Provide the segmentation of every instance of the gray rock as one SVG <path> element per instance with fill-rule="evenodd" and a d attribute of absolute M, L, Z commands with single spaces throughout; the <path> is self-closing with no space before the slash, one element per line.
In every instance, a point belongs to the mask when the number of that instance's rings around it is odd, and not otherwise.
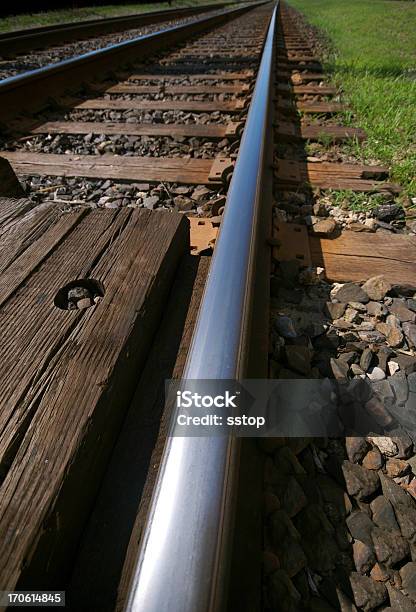
<path fill-rule="evenodd" d="M 395 514 L 403 537 L 410 541 L 412 541 L 416 533 L 416 504 L 412 507 L 403 505 L 398 503 L 395 507 Z"/>
<path fill-rule="evenodd" d="M 371 534 L 377 559 L 381 563 L 387 565 L 387 567 L 391 567 L 406 558 L 409 553 L 409 546 L 407 541 L 401 536 L 399 531 L 395 532 L 388 531 L 384 529 L 374 528 Z"/>
<path fill-rule="evenodd" d="M 362 289 L 368 296 L 372 300 L 379 301 L 383 299 L 387 293 L 391 290 L 391 286 L 382 275 L 378 275 L 369 279 L 363 284 Z"/>
<path fill-rule="evenodd" d="M 377 302 L 372 301 L 367 304 L 367 310 L 368 314 L 377 318 L 380 318 L 388 314 L 388 311 L 386 307 L 378 302 Z"/>
<path fill-rule="evenodd" d="M 393 348 L 397 348 L 401 346 L 403 343 L 404 337 L 402 331 L 397 327 L 386 326 L 390 327 L 386 336 L 387 342 L 389 346 Z"/>
<path fill-rule="evenodd" d="M 88 289 L 84 287 L 78 286 L 79 287 L 74 287 L 68 290 L 68 300 L 74 301 L 77 302 L 78 300 L 85 299 L 91 299 L 92 297 L 91 293 Z"/>
<path fill-rule="evenodd" d="M 403 331 L 405 335 L 407 341 L 410 346 L 415 347 L 416 347 L 416 325 L 413 323 L 408 322 L 404 322 L 402 326 Z"/>
<path fill-rule="evenodd" d="M 383 380 L 386 376 L 385 372 L 379 367 L 378 366 L 374 366 L 369 369 L 367 373 L 367 377 L 371 380 L 374 381 L 378 381 Z"/>
<path fill-rule="evenodd" d="M 365 375 L 365 373 L 357 364 L 353 363 L 350 368 L 351 371 L 354 376 L 359 377 L 364 377 Z"/>
<path fill-rule="evenodd" d="M 402 580 L 402 588 L 412 599 L 416 604 L 416 562 L 408 562 L 400 571 L 400 576 Z"/>
<path fill-rule="evenodd" d="M 340 612 L 357 612 L 357 608 L 356 607 L 346 595 L 338 588 L 337 589 L 337 594 L 339 602 L 340 610 Z"/>
<path fill-rule="evenodd" d="M 355 362 L 358 357 L 358 354 L 354 351 L 348 351 L 350 352 L 341 353 L 338 358 L 344 361 L 350 365 L 354 362 Z"/>
<path fill-rule="evenodd" d="M 369 297 L 367 293 L 358 285 L 354 283 L 350 282 L 342 285 L 337 290 L 332 293 L 332 296 L 340 302 L 354 302 L 365 303 L 369 301 Z"/>
<path fill-rule="evenodd" d="M 387 460 L 386 465 L 386 472 L 387 476 L 396 480 L 397 482 L 397 478 L 402 477 L 410 471 L 410 467 L 408 463 L 402 459 L 397 458 L 392 458 Z"/>
<path fill-rule="evenodd" d="M 364 574 L 370 571 L 376 562 L 376 560 L 373 548 L 364 543 L 360 541 L 356 540 L 353 544 L 353 556 L 354 562 L 357 572 Z"/>
<path fill-rule="evenodd" d="M 328 302 L 326 304 L 326 310 L 333 321 L 342 317 L 344 313 L 346 308 L 346 304 L 344 303 Z"/>
<path fill-rule="evenodd" d="M 382 488 L 383 494 L 390 502 L 394 508 L 399 505 L 412 508 L 414 507 L 414 502 L 410 496 L 396 483 L 392 480 L 380 472 L 380 480 Z"/>
<path fill-rule="evenodd" d="M 375 394 L 371 399 L 366 402 L 365 407 L 366 411 L 372 418 L 376 423 L 384 428 L 388 427 L 393 424 L 393 419 L 391 415 L 385 406 L 382 400 Z M 373 426 L 368 426 L 373 429 Z"/>
<path fill-rule="evenodd" d="M 276 491 L 284 509 L 290 518 L 292 518 L 298 514 L 306 505 L 308 501 L 301 487 L 293 476 L 292 476 L 281 479 L 285 481 L 283 488 L 276 486 Z"/>
<path fill-rule="evenodd" d="M 365 348 L 361 356 L 359 364 L 361 368 L 364 372 L 367 372 L 371 364 L 373 357 L 373 351 L 369 348 Z"/>
<path fill-rule="evenodd" d="M 144 207 L 148 208 L 148 209 L 152 210 L 157 207 L 157 206 L 159 202 L 159 197 L 157 196 L 151 196 L 144 198 L 143 203 Z"/>
<path fill-rule="evenodd" d="M 398 354 L 394 359 L 399 365 L 401 369 L 407 376 L 416 370 L 416 356 L 409 355 L 403 354 Z"/>
<path fill-rule="evenodd" d="M 308 560 L 308 566 L 313 570 L 320 573 L 324 572 L 328 572 L 334 569 L 339 556 L 339 550 L 335 538 L 334 529 L 320 505 L 316 504 L 309 504 L 295 517 L 295 523 L 302 537 L 302 544 Z"/>
<path fill-rule="evenodd" d="M 382 347 L 378 350 L 377 354 L 377 358 L 378 364 L 377 364 L 382 370 L 386 372 L 387 364 L 387 362 L 389 358 L 392 354 L 393 352 L 390 348 L 386 347 Z"/>
<path fill-rule="evenodd" d="M 296 338 L 297 335 L 293 321 L 288 317 L 283 315 L 275 318 L 274 321 L 274 326 L 277 332 L 284 338 Z"/>
<path fill-rule="evenodd" d="M 314 233 L 323 234 L 330 234 L 334 232 L 337 227 L 335 220 L 331 217 L 322 219 L 313 224 L 312 229 Z"/>
<path fill-rule="evenodd" d="M 267 592 L 269 601 L 271 608 L 276 610 L 282 608 L 288 612 L 298 612 L 299 608 L 299 604 L 301 600 L 301 596 L 294 586 L 287 573 L 282 569 L 276 571 L 272 574 L 267 582 Z"/>
<path fill-rule="evenodd" d="M 379 479 L 378 474 L 359 465 L 353 464 L 348 461 L 344 461 L 342 465 L 342 470 L 346 484 L 346 488 L 349 494 L 356 497 L 360 500 L 367 498 L 373 494 L 379 488 Z"/>
<path fill-rule="evenodd" d="M 309 375 L 311 371 L 311 365 L 312 351 L 307 346 L 295 345 L 290 345 L 285 347 L 286 356 L 289 367 L 300 373 L 305 375 Z"/>
<path fill-rule="evenodd" d="M 355 603 L 359 609 L 365 612 L 370 612 L 382 604 L 387 598 L 387 592 L 386 587 L 382 583 L 374 581 L 369 577 L 353 572 L 350 576 L 350 581 Z"/>
<path fill-rule="evenodd" d="M 382 529 L 399 531 L 399 527 L 396 520 L 392 505 L 384 496 L 379 496 L 373 500 L 370 505 L 372 513 L 372 519 L 376 526 Z"/>
<path fill-rule="evenodd" d="M 411 393 L 416 393 L 416 372 L 412 372 L 414 373 L 410 373 L 407 379 L 409 391 L 413 392 Z"/>
<path fill-rule="evenodd" d="M 367 438 L 370 442 L 378 448 L 383 455 L 388 456 L 394 456 L 397 454 L 398 450 L 397 446 L 391 438 L 386 436 L 375 436 L 370 435 Z"/>
<path fill-rule="evenodd" d="M 199 186 L 193 191 L 192 195 L 192 199 L 198 202 L 202 202 L 207 200 L 212 193 L 212 191 L 208 189 L 204 186 Z"/>
<path fill-rule="evenodd" d="M 389 377 L 388 381 L 392 389 L 393 389 L 396 400 L 396 402 L 400 404 L 404 404 L 407 400 L 409 392 L 408 383 L 404 372 L 397 372 L 394 376 Z"/>
<path fill-rule="evenodd" d="M 387 587 L 390 600 L 391 607 L 386 609 L 392 612 L 415 612 L 416 607 L 414 603 L 400 591 L 394 588 L 391 584 L 387 583 Z"/>
<path fill-rule="evenodd" d="M 384 335 L 379 332 L 375 330 L 373 331 L 359 331 L 358 333 L 359 339 L 368 343 L 379 343 L 384 341 Z"/>
<path fill-rule="evenodd" d="M 385 379 L 380 381 L 375 381 L 371 383 L 371 388 L 373 392 L 377 395 L 386 406 L 390 406 L 395 400 L 395 395 L 389 382 L 390 381 Z"/>
<path fill-rule="evenodd" d="M 403 208 L 396 204 L 387 203 L 385 204 L 381 204 L 377 207 L 373 209 L 373 213 L 376 218 L 377 219 L 386 223 L 394 220 L 403 217 L 404 213 Z"/>
<path fill-rule="evenodd" d="M 368 452 L 363 461 L 363 466 L 368 469 L 373 470 L 378 470 L 382 468 L 383 464 L 383 458 L 379 450 L 375 447 L 370 451 Z"/>
<path fill-rule="evenodd" d="M 370 517 L 365 512 L 357 510 L 353 512 L 347 517 L 346 522 L 348 528 L 350 532 L 352 537 L 357 540 L 361 541 L 365 543 L 369 546 L 373 545 L 371 533 L 375 526 L 372 521 Z"/>
<path fill-rule="evenodd" d="M 395 315 L 401 322 L 415 322 L 416 318 L 416 313 L 407 308 L 405 301 L 399 298 L 393 298 L 392 304 L 388 307 L 389 311 Z"/>
<path fill-rule="evenodd" d="M 189 198 L 182 195 L 178 195 L 173 199 L 175 207 L 180 211 L 185 212 L 190 211 L 193 209 L 194 205 L 193 201 Z"/>
<path fill-rule="evenodd" d="M 345 442 L 347 455 L 349 460 L 353 463 L 357 463 L 362 461 L 367 452 L 369 446 L 367 442 L 363 437 L 354 436 L 352 437 L 346 437 Z"/>
<path fill-rule="evenodd" d="M 330 360 L 330 366 L 335 379 L 339 380 L 343 380 L 348 378 L 349 364 L 343 360 L 339 358 L 338 359 L 332 358 Z"/>

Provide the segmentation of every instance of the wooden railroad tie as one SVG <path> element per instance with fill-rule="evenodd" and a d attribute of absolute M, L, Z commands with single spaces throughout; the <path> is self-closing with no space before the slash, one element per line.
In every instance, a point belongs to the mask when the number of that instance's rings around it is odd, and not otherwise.
<path fill-rule="evenodd" d="M 171 158 L 163 157 L 159 158 L 134 156 L 130 157 L 110 155 L 69 155 L 0 151 L 0 155 L 8 160 L 17 175 L 41 175 L 94 178 L 103 178 L 135 182 L 140 181 L 151 182 L 174 182 L 188 184 L 219 184 L 227 182 L 232 173 L 234 166 L 233 162 L 230 158 L 200 159 L 175 157 Z"/>
<path fill-rule="evenodd" d="M 93 91 L 104 92 L 107 94 L 153 94 L 165 92 L 168 94 L 178 95 L 189 94 L 210 94 L 229 93 L 240 94 L 249 92 L 249 85 L 245 84 L 237 85 L 173 85 L 165 87 L 158 85 L 137 85 L 130 83 L 121 83 L 113 86 L 104 85 L 90 86 Z"/>
<path fill-rule="evenodd" d="M 375 192 L 400 193 L 400 186 L 385 181 L 388 177 L 388 169 L 383 167 L 366 165 L 323 162 L 301 162 L 283 159 L 276 159 L 275 164 L 275 175 L 279 189 L 293 189 L 308 185 L 325 189 L 342 189 L 360 192 Z"/>
<path fill-rule="evenodd" d="M 323 125 L 315 124 L 309 125 L 302 123 L 299 125 L 295 123 L 279 121 L 274 123 L 274 127 L 278 138 L 299 139 L 317 141 L 324 139 L 328 139 L 334 142 L 340 142 L 354 138 L 359 141 L 365 140 L 366 134 L 361 128 L 351 128 L 338 125 Z"/>
<path fill-rule="evenodd" d="M 416 266 L 416 238 L 410 235 L 369 233 L 363 234 L 348 230 L 335 237 L 314 235 L 309 235 L 306 225 L 290 223 L 282 223 L 275 226 L 274 236 L 279 242 L 279 246 L 273 247 L 273 257 L 278 261 L 299 260 L 304 267 L 312 265 L 325 268 L 325 277 L 332 282 L 363 282 L 376 275 L 382 275 L 393 285 L 401 285 L 416 288 L 416 278 L 414 273 Z"/>
<path fill-rule="evenodd" d="M 1 408 L 0 469 L 3 490 L 0 502 L 0 539 L 2 546 L 0 577 L 2 588 L 13 590 L 30 563 L 46 582 L 59 581 L 59 575 L 73 554 L 87 520 L 109 457 L 132 398 L 162 315 L 180 259 L 189 251 L 189 223 L 184 216 L 176 213 L 126 209 L 93 211 L 87 208 L 62 214 L 54 207 L 43 206 L 23 216 L 21 222 L 4 229 L 0 249 L 1 272 L 0 309 L 2 316 L 2 359 L 0 363 Z M 69 282 L 82 279 L 98 282 L 103 296 L 100 302 L 84 310 L 66 310 L 58 306 L 57 297 Z"/>
<path fill-rule="evenodd" d="M 297 113 L 298 111 L 307 114 L 315 114 L 332 115 L 346 110 L 348 107 L 344 104 L 324 102 L 304 102 L 298 101 L 282 96 L 277 96 L 274 100 L 276 109 L 288 113 Z"/>
<path fill-rule="evenodd" d="M 246 104 L 245 100 L 220 101 L 164 100 L 130 100 L 98 98 L 84 101 L 65 99 L 60 102 L 65 107 L 83 110 L 113 110 L 117 111 L 134 110 L 145 110 L 149 111 L 160 110 L 174 110 L 192 112 L 209 112 L 222 111 L 230 113 L 236 112 L 240 112 L 245 109 Z"/>
<path fill-rule="evenodd" d="M 292 85 L 285 82 L 283 83 L 278 83 L 276 88 L 278 93 L 280 94 L 309 95 L 315 95 L 330 96 L 335 95 L 339 92 L 335 87 L 331 86 L 307 85 Z"/>
<path fill-rule="evenodd" d="M 65 121 L 59 121 L 55 122 L 48 122 L 36 127 L 31 130 L 31 134 L 100 134 L 138 136 L 144 135 L 151 136 L 172 136 L 197 137 L 215 139 L 219 139 L 228 138 L 233 139 L 241 134 L 243 126 L 242 122 L 231 122 L 227 124 L 166 124 L 140 123 L 136 124 L 117 122 L 87 122 Z"/>
<path fill-rule="evenodd" d="M 157 74 L 145 73 L 141 74 L 137 73 L 117 73 L 114 78 L 132 81 L 146 81 L 151 80 L 160 81 L 181 80 L 188 79 L 193 81 L 200 80 L 226 80 L 243 81 L 254 76 L 254 73 L 251 69 L 243 72 L 218 72 L 213 74 L 209 73 L 205 74 L 204 73 L 194 74 L 190 73 L 186 74 Z"/>

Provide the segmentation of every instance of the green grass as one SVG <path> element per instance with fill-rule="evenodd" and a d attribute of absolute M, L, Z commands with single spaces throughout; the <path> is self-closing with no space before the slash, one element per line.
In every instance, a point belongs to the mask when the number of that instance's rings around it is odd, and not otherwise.
<path fill-rule="evenodd" d="M 302 12 L 311 23 L 319 28 L 330 42 L 330 49 L 325 65 L 333 80 L 344 91 L 343 100 L 349 104 L 355 113 L 346 112 L 342 118 L 344 123 L 361 127 L 367 131 L 368 139 L 364 144 L 352 143 L 350 150 L 365 161 L 377 161 L 390 166 L 392 179 L 403 186 L 405 195 L 416 196 L 416 2 L 389 0 L 290 0 L 291 5 Z"/>
<path fill-rule="evenodd" d="M 386 202 L 384 194 L 370 194 L 358 192 L 354 192 L 350 190 L 341 190 L 333 191 L 329 190 L 328 196 L 330 194 L 333 205 L 342 208 L 346 208 L 355 212 L 371 212 L 376 207 Z"/>
<path fill-rule="evenodd" d="M 66 9 L 30 14 L 26 14 L 8 17 L 0 19 L 0 32 L 5 32 L 34 27 L 45 26 L 69 22 L 76 22 L 91 19 L 111 17 L 149 12 L 151 11 L 166 10 L 170 8 L 179 8 L 207 4 L 213 4 L 223 0 L 172 0 L 172 6 L 169 7 L 168 2 L 159 2 L 142 4 L 114 5 L 77 8 L 78 9 Z"/>

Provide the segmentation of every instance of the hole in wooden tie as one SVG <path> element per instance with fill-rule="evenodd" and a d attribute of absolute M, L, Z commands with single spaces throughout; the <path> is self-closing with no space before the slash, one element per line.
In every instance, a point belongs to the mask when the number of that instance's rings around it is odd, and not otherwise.
<path fill-rule="evenodd" d="M 105 292 L 104 287 L 99 281 L 92 279 L 78 279 L 68 283 L 57 292 L 54 299 L 54 305 L 60 309 L 65 310 L 82 310 L 97 305 L 104 296 Z"/>

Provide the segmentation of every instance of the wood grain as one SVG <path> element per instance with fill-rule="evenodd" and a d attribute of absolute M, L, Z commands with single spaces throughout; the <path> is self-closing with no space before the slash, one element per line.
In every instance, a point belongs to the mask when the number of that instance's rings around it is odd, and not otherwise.
<path fill-rule="evenodd" d="M 187 220 L 182 215 L 123 209 L 114 211 L 93 211 L 64 214 L 46 231 L 43 246 L 35 251 L 44 255 L 21 285 L 4 300 L 0 310 L 3 332 L 0 364 L 2 491 L 0 502 L 0 539 L 2 546 L 0 573 L 2 587 L 13 589 L 20 580 L 27 583 L 35 576 L 43 584 L 55 578 L 71 560 L 124 415 L 127 410 L 159 320 L 180 257 L 189 250 L 189 233 Z M 100 304 L 85 311 L 62 311 L 54 305 L 53 298 L 57 290 L 71 279 L 93 277 L 105 286 L 105 296 Z M 26 564 L 36 548 L 43 552 L 31 568 Z"/>
<path fill-rule="evenodd" d="M 357 281 L 361 282 L 376 275 L 384 275 L 387 280 L 394 285 L 407 285 L 411 287 L 416 287 L 416 238 L 408 235 L 397 235 L 389 233 L 362 234 L 351 231 L 345 231 L 338 238 L 331 239 L 309 236 L 310 251 L 313 264 L 324 267 L 326 276 L 330 280 L 336 282 Z"/>
<path fill-rule="evenodd" d="M 239 100 L 225 101 L 212 101 L 184 100 L 125 100 L 117 99 L 97 98 L 74 104 L 68 101 L 68 106 L 73 106 L 77 109 L 120 110 L 180 110 L 192 112 L 213 112 L 217 111 L 238 112 L 244 108 L 244 102 Z M 66 101 L 63 101 L 64 106 Z"/>
<path fill-rule="evenodd" d="M 118 122 L 87 122 L 65 121 L 58 121 L 56 122 L 48 122 L 36 127 L 32 131 L 33 134 L 61 134 L 65 133 L 70 134 L 100 134 L 138 136 L 144 135 L 155 136 L 172 136 L 199 137 L 215 139 L 225 138 L 228 130 L 227 125 L 221 124 L 155 124 L 147 123 L 135 124 Z"/>
<path fill-rule="evenodd" d="M 178 157 L 174 158 L 163 157 L 159 158 L 133 156 L 131 157 L 110 155 L 69 155 L 17 152 L 7 152 L 3 154 L 11 163 L 16 173 L 20 175 L 49 175 L 56 176 L 116 179 L 128 181 L 146 181 L 153 182 L 168 181 L 189 184 L 210 184 L 209 176 L 215 159 L 199 159 Z"/>

